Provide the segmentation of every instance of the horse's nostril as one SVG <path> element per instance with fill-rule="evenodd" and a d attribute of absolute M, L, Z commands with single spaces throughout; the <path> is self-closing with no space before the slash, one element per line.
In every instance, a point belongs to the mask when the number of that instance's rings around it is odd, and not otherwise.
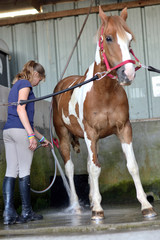
<path fill-rule="evenodd" d="M 121 71 L 122 75 L 125 75 L 125 70 L 123 68 Z"/>

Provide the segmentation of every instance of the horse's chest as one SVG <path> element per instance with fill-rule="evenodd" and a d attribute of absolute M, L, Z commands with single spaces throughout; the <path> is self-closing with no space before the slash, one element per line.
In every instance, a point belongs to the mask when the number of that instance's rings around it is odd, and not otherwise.
<path fill-rule="evenodd" d="M 97 94 L 92 94 L 92 87 L 93 83 L 88 83 L 86 88 L 78 88 L 74 90 L 70 96 L 69 95 L 65 97 L 63 102 L 62 109 L 62 117 L 63 121 L 69 130 L 76 135 L 82 136 L 84 131 L 86 130 L 86 126 L 90 126 L 88 127 L 94 129 L 98 132 L 101 137 L 109 135 L 115 132 L 116 127 L 116 123 L 119 116 L 119 103 L 114 104 L 114 101 L 110 101 L 109 95 L 104 95 L 107 97 L 102 97 L 95 95 Z"/>
<path fill-rule="evenodd" d="M 89 111 L 89 112 L 85 119 L 86 119 L 87 125 L 88 123 L 90 127 L 91 125 L 91 128 L 95 129 L 99 136 L 103 137 L 108 135 L 112 134 L 115 127 L 116 125 L 114 120 L 110 119 L 109 114 L 107 111 L 92 111 L 94 112 Z"/>

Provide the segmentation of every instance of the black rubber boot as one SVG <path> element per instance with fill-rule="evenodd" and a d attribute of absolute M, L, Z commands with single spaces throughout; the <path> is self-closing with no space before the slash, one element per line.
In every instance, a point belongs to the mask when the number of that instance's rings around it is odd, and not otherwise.
<path fill-rule="evenodd" d="M 14 207 L 14 195 L 15 181 L 16 179 L 12 177 L 5 177 L 3 183 L 3 192 L 4 204 L 5 208 L 3 213 L 4 223 L 6 225 L 18 223 L 24 223 L 24 219 L 19 216 L 16 211 Z"/>
<path fill-rule="evenodd" d="M 39 215 L 34 212 L 33 211 L 31 205 L 30 188 L 30 177 L 29 175 L 22 178 L 19 178 L 19 186 L 20 192 L 22 203 L 22 210 L 21 217 L 23 217 L 25 221 L 32 221 L 39 220 L 43 219 L 43 216 L 41 215 Z"/>

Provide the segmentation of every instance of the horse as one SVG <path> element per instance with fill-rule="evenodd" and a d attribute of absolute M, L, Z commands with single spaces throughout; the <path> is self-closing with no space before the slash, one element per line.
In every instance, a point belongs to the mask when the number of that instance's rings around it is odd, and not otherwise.
<path fill-rule="evenodd" d="M 88 152 L 87 169 L 89 176 L 89 183 L 90 187 L 89 194 L 90 206 L 92 210 L 91 220 L 100 220 L 104 218 L 104 211 L 101 205 L 101 197 L 98 180 L 101 172 L 101 167 L 98 158 L 97 150 L 98 140 L 114 134 L 118 137 L 121 143 L 122 149 L 126 158 L 128 170 L 132 177 L 135 185 L 137 198 L 141 204 L 141 210 L 144 217 L 152 218 L 157 215 L 152 206 L 148 201 L 140 180 L 139 170 L 133 150 L 132 139 L 132 129 L 129 117 L 129 106 L 127 96 L 123 86 L 131 84 L 135 77 L 135 68 L 131 58 L 129 48 L 134 37 L 126 22 L 128 14 L 126 7 L 121 11 L 120 16 L 107 16 L 99 5 L 99 16 L 101 20 L 101 25 L 98 32 L 99 40 L 96 48 L 95 61 L 89 67 L 83 76 L 76 75 L 67 77 L 59 81 L 54 90 L 55 93 L 85 81 L 93 77 L 96 73 L 101 75 L 100 79 L 93 81 L 54 97 L 52 102 L 53 110 L 53 124 L 59 140 L 60 151 L 65 165 L 65 172 L 68 179 L 71 191 L 70 198 L 70 204 L 78 215 L 81 209 L 76 192 L 73 178 L 74 176 L 74 166 L 70 152 L 71 145 L 76 152 L 80 152 L 79 138 L 83 138 L 86 144 Z"/>

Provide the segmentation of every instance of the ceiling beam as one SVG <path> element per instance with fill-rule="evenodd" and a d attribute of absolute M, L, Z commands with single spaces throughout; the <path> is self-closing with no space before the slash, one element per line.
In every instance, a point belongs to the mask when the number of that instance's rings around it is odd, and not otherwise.
<path fill-rule="evenodd" d="M 7 18 L 0 20 L 0 26 L 10 25 L 22 23 L 26 23 L 35 21 L 39 21 L 52 19 L 65 17 L 72 16 L 83 15 L 88 13 L 88 9 L 90 8 L 78 8 L 80 9 L 75 9 L 62 11 L 45 13 L 41 13 L 33 15 L 29 15 L 11 18 Z M 137 0 L 139 1 L 134 1 L 118 3 L 114 4 L 102 5 L 102 9 L 105 11 L 121 10 L 122 9 L 125 7 L 130 8 L 143 7 L 147 6 L 158 5 L 160 4 L 160 0 Z M 91 13 L 98 13 L 99 11 L 99 7 L 97 6 L 93 6 L 91 10 Z"/>
<path fill-rule="evenodd" d="M 31 4 L 33 7 L 34 8 L 39 12 L 41 11 L 41 1 L 33 0 L 31 2 Z"/>

